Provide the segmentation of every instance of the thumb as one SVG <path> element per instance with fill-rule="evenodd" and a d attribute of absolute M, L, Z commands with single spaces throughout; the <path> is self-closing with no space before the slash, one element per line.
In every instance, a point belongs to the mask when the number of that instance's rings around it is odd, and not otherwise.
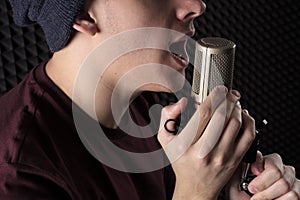
<path fill-rule="evenodd" d="M 259 151 L 257 151 L 256 161 L 251 165 L 251 170 L 253 174 L 257 176 L 264 171 L 264 160 L 261 152 Z"/>
<path fill-rule="evenodd" d="M 177 102 L 177 103 L 170 105 L 167 106 L 162 109 L 160 124 L 160 126 L 158 134 L 158 139 L 161 144 L 163 147 L 167 145 L 175 136 L 175 135 L 169 132 L 165 129 L 165 125 L 168 130 L 175 130 L 176 127 L 174 119 L 175 120 L 176 120 L 184 110 L 187 104 L 187 99 L 184 97 Z M 167 122 L 167 120 L 169 120 L 171 119 L 172 121 Z"/>

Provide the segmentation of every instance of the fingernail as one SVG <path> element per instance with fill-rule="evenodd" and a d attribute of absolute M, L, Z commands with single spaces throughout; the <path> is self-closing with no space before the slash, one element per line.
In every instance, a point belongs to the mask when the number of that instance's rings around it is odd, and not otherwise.
<path fill-rule="evenodd" d="M 236 90 L 231 90 L 231 94 L 232 94 L 238 98 L 242 97 L 241 96 L 241 94 Z"/>
<path fill-rule="evenodd" d="M 254 194 L 256 194 L 258 191 L 256 187 L 252 186 L 248 186 L 249 191 Z"/>
<path fill-rule="evenodd" d="M 243 112 L 248 115 L 249 115 L 249 113 L 247 109 L 244 109 Z"/>

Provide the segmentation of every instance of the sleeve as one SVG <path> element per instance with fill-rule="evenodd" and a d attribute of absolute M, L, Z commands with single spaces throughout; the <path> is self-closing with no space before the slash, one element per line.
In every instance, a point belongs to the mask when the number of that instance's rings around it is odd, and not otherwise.
<path fill-rule="evenodd" d="M 71 199 L 67 191 L 64 186 L 63 182 L 56 177 L 52 175 L 51 176 L 38 169 L 35 169 L 29 166 L 18 165 L 14 164 L 0 164 L 0 200 L 31 200 L 35 199 L 52 200 L 66 200 Z"/>

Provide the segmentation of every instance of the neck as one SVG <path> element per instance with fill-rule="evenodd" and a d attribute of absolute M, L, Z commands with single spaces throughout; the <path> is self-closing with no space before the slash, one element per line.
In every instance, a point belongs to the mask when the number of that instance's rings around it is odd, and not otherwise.
<path fill-rule="evenodd" d="M 87 48 L 81 47 L 79 51 L 75 50 L 73 46 L 69 46 L 63 50 L 59 52 L 54 53 L 53 57 L 49 61 L 46 66 L 46 73 L 55 84 L 70 98 L 80 107 L 85 111 L 92 117 L 99 121 L 103 125 L 109 128 L 116 128 L 117 126 L 112 113 L 111 106 L 111 100 L 113 88 L 104 83 L 100 80 L 97 84 L 99 85 L 90 86 L 86 85 L 79 90 L 76 90 L 76 94 L 74 94 L 74 88 L 76 84 L 76 79 L 82 65 L 85 60 L 86 56 L 90 53 L 93 48 Z M 122 95 L 118 96 L 118 101 L 121 102 L 120 105 L 128 105 L 128 101 L 126 98 L 126 94 L 122 99 Z M 96 88 L 96 92 L 92 91 L 88 92 L 88 88 Z M 88 97 L 87 93 L 94 93 L 94 95 Z M 94 102 L 95 108 L 90 102 Z M 121 108 L 121 110 L 125 110 L 127 108 Z M 95 116 L 90 113 L 94 113 L 97 115 Z M 89 80 L 86 80 L 87 84 L 89 83 Z M 109 75 L 105 77 L 110 77 Z M 117 117 L 121 117 L 120 115 Z"/>

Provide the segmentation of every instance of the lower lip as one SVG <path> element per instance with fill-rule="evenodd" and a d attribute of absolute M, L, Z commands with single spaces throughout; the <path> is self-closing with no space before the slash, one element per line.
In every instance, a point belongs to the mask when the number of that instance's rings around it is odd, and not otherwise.
<path fill-rule="evenodd" d="M 172 53 L 170 53 L 177 63 L 183 68 L 187 67 L 188 63 L 188 61 L 179 57 L 176 55 Z"/>

